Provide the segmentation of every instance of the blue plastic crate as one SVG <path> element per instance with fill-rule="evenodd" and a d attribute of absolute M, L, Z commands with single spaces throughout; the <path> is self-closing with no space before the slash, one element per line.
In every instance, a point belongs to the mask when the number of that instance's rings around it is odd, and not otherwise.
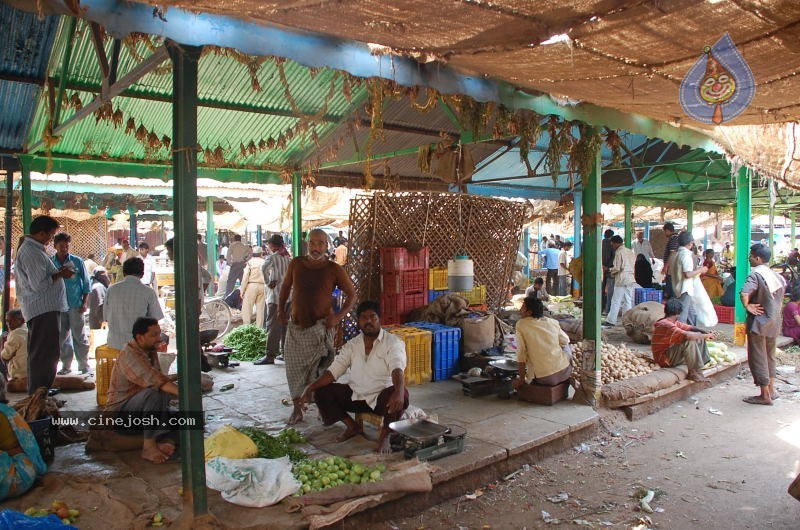
<path fill-rule="evenodd" d="M 429 289 L 428 292 L 428 296 L 427 303 L 432 303 L 435 299 L 439 297 L 450 293 L 450 291 L 448 290 L 433 290 Z"/>
<path fill-rule="evenodd" d="M 433 374 L 433 381 L 448 379 L 459 371 L 459 359 L 460 349 L 461 329 L 428 322 L 411 322 L 404 325 L 432 332 L 433 337 L 431 366 Z"/>
<path fill-rule="evenodd" d="M 644 302 L 652 301 L 662 303 L 663 299 L 663 292 L 662 290 L 646 288 L 635 288 L 634 306 Z"/>

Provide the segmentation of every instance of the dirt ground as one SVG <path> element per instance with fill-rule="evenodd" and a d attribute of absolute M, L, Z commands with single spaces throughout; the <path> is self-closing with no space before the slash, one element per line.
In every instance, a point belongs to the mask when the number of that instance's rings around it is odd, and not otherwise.
<path fill-rule="evenodd" d="M 771 407 L 744 404 L 741 398 L 756 393 L 746 368 L 738 377 L 633 423 L 616 411 L 604 411 L 599 436 L 569 452 L 525 465 L 511 476 L 402 520 L 386 521 L 373 529 L 523 529 L 585 526 L 593 528 L 734 529 L 800 529 L 800 502 L 788 495 L 787 488 L 800 469 L 800 374 L 779 375 L 777 387 L 782 397 Z M 656 494 L 650 505 L 654 513 L 642 512 L 639 500 L 650 489 Z"/>

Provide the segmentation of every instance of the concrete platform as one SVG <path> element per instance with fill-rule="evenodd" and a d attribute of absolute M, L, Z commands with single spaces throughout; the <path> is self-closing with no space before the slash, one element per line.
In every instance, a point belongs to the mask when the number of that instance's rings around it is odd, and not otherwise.
<path fill-rule="evenodd" d="M 525 463 L 533 463 L 544 457 L 567 449 L 595 435 L 600 418 L 592 408 L 565 401 L 549 407 L 515 400 L 502 400 L 493 395 L 476 398 L 464 396 L 459 382 L 448 380 L 409 387 L 411 404 L 439 417 L 440 423 L 464 427 L 467 432 L 464 452 L 434 461 L 434 490 L 427 494 L 387 496 L 389 500 L 360 514 L 351 516 L 345 524 L 356 529 L 369 521 L 380 521 L 413 509 L 418 510 L 502 477 Z M 4 504 L 21 511 L 30 506 L 47 506 L 55 498 L 77 505 L 82 513 L 80 527 L 95 528 L 109 523 L 97 509 L 97 497 L 120 504 L 115 520 L 147 518 L 159 510 L 169 521 L 179 517 L 183 501 L 178 492 L 181 482 L 180 464 L 172 463 L 158 466 L 143 462 L 137 453 L 85 453 L 83 443 L 56 448 L 56 457 L 43 486 Z M 278 430 L 284 427 L 291 408 L 282 404 L 282 399 L 289 397 L 283 364 L 256 366 L 244 362 L 238 368 L 214 369 L 215 389 L 203 397 L 207 435 L 226 424 Z M 227 503 L 216 491 L 208 490 L 209 508 L 228 528 L 304 528 L 307 522 L 298 514 L 288 514 L 281 505 L 260 509 L 244 508 Z M 376 431 L 368 426 L 366 435 L 339 444 L 335 440 L 342 426 L 322 427 L 313 405 L 298 428 L 310 440 L 306 450 L 311 454 L 352 456 L 373 452 Z M 95 391 L 59 394 L 69 410 L 96 410 Z M 88 495 L 76 487 L 81 484 L 91 484 L 97 495 Z M 234 389 L 222 392 L 217 389 L 228 383 L 234 383 Z M 11 394 L 12 402 L 24 396 Z M 403 458 L 396 452 L 391 458 Z"/>

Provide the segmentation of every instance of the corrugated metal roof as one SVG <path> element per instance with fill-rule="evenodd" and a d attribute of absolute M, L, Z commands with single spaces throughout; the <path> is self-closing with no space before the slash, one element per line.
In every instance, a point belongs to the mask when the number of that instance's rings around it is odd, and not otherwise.
<path fill-rule="evenodd" d="M 247 62 L 255 59 L 241 54 L 211 51 L 204 54 L 199 65 L 198 94 L 201 104 L 198 110 L 198 141 L 203 148 L 215 149 L 220 146 L 225 152 L 225 165 L 233 167 L 257 167 L 295 164 L 315 148 L 310 133 L 297 134 L 298 119 L 290 115 L 295 107 L 312 116 L 322 110 L 334 121 L 324 121 L 316 126 L 317 136 L 324 137 L 339 124 L 335 120 L 351 111 L 351 104 L 343 95 L 343 76 L 330 68 L 314 72 L 292 61 L 284 61 L 283 67 L 292 102 L 288 99 L 274 58 L 265 58 L 256 73 L 262 90 L 254 90 Z M 171 111 L 172 81 L 170 62 L 166 60 L 158 69 L 144 76 L 125 94 L 113 99 L 113 109 L 123 111 L 123 123 L 118 127 L 90 116 L 70 127 L 52 149 L 53 156 L 61 155 L 150 161 L 169 160 L 172 153 L 165 147 L 148 152 L 133 134 L 124 134 L 128 119 L 133 117 L 137 128 L 141 125 L 160 138 L 172 136 L 172 115 Z M 68 69 L 67 87 L 81 87 L 100 93 L 102 77 L 88 26 L 79 21 Z M 147 44 L 140 40 L 134 46 L 125 43 L 120 50 L 118 79 L 125 75 L 152 53 L 151 47 L 162 45 L 156 40 Z M 50 67 L 51 75 L 60 76 L 64 52 L 69 36 L 66 20 L 60 25 Z M 45 100 L 40 96 L 30 139 L 40 139 L 47 120 Z M 242 156 L 240 147 L 278 139 L 283 134 L 286 138 L 286 149 L 262 149 Z M 90 104 L 96 93 L 67 88 L 67 97 L 77 93 L 84 105 Z M 353 87 L 352 100 L 364 99 L 365 87 Z M 76 112 L 71 108 L 63 108 L 61 118 L 62 123 Z M 107 57 L 111 56 L 112 40 L 108 38 L 104 41 Z M 291 129 L 294 134 L 290 140 L 286 132 Z"/>
<path fill-rule="evenodd" d="M 0 113 L 0 149 L 16 151 L 21 149 L 34 112 L 37 94 L 41 88 L 35 83 L 41 83 L 45 77 L 59 17 L 49 16 L 40 21 L 37 14 L 17 10 L 6 4 L 0 4 L 0 25 L 5 29 L 4 46 L 0 46 L 0 74 L 8 78 L 19 78 L 20 82 L 8 80 L 0 81 L 0 108 L 14 111 Z"/>

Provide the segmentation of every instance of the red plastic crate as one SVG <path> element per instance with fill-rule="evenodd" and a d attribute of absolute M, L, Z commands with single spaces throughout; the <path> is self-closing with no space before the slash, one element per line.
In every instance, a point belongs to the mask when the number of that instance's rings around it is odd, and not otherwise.
<path fill-rule="evenodd" d="M 380 250 L 380 261 L 383 272 L 392 272 L 405 270 L 406 266 L 407 249 L 400 247 L 382 247 Z"/>
<path fill-rule="evenodd" d="M 417 253 L 407 251 L 406 260 L 406 265 L 405 270 L 428 269 L 429 263 L 429 252 L 427 247 L 423 247 Z"/>
<path fill-rule="evenodd" d="M 428 269 L 428 248 L 424 247 L 417 252 L 410 252 L 406 249 L 402 247 L 380 247 L 380 253 L 381 267 L 383 272 L 395 272 L 424 269 Z"/>
<path fill-rule="evenodd" d="M 396 324 L 400 324 L 406 321 L 408 315 L 413 310 L 426 305 L 427 292 L 422 293 L 404 294 L 384 294 L 381 298 L 380 302 L 382 314 L 381 321 L 383 325 Z"/>
<path fill-rule="evenodd" d="M 426 270 L 417 270 L 413 271 L 384 272 L 382 276 L 382 294 L 404 294 L 426 292 L 428 289 L 428 274 Z"/>
<path fill-rule="evenodd" d="M 726 306 L 718 305 L 714 305 L 715 311 L 718 317 L 719 323 L 733 324 L 734 322 L 735 308 Z"/>

